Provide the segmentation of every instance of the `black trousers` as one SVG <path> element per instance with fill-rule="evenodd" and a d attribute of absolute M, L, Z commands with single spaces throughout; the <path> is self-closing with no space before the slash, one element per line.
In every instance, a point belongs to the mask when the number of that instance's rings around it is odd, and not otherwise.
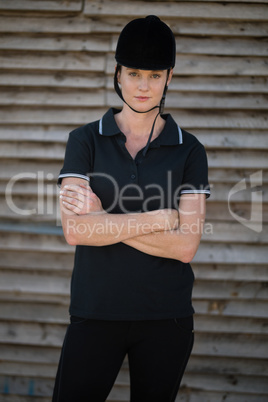
<path fill-rule="evenodd" d="M 68 326 L 63 346 L 57 374 L 52 402 L 105 402 L 113 386 L 126 354 L 128 356 L 131 394 L 130 398 L 131 402 L 174 402 L 180 386 L 181 380 L 193 346 L 194 337 L 193 330 L 193 316 L 184 318 L 142 321 L 117 321 L 87 320 L 77 317 L 71 317 L 71 324 Z"/>

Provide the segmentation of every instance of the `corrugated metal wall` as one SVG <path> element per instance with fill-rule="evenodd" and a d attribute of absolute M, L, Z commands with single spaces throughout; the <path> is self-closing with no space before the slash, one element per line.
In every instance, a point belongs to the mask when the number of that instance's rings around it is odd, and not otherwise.
<path fill-rule="evenodd" d="M 114 51 L 119 32 L 130 19 L 155 13 L 171 25 L 177 40 L 177 63 L 167 99 L 167 111 L 171 112 L 180 126 L 195 134 L 206 145 L 209 161 L 209 174 L 213 192 L 208 204 L 206 232 L 193 264 L 196 277 L 194 296 L 196 314 L 196 343 L 184 378 L 179 402 L 263 402 L 268 400 L 268 358 L 267 225 L 268 198 L 267 194 L 268 146 L 267 134 L 268 12 L 267 1 L 184 1 L 82 1 L 0 0 L 0 154 L 1 240 L 0 251 L 0 402 L 50 401 L 58 358 L 68 318 L 69 286 L 74 249 L 65 243 L 58 221 L 56 178 L 62 163 L 68 131 L 79 125 L 100 118 L 109 105 L 117 106 L 121 103 L 113 91 Z M 126 362 L 110 395 L 109 401 L 129 401 L 129 382 Z"/>

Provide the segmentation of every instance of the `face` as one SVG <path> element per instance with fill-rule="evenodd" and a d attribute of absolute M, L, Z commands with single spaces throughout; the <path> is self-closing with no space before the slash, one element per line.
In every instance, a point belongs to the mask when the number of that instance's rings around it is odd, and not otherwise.
<path fill-rule="evenodd" d="M 125 100 L 130 106 L 139 111 L 145 111 L 155 106 L 160 104 L 167 78 L 167 70 L 154 71 L 133 69 L 122 66 L 118 74 L 118 81 L 121 85 L 122 94 Z M 171 70 L 168 79 L 167 86 L 171 80 L 173 70 Z"/>

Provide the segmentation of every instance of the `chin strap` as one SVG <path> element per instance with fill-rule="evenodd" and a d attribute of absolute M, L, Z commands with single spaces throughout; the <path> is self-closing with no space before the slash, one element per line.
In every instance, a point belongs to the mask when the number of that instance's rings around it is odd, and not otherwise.
<path fill-rule="evenodd" d="M 155 106 L 150 109 L 146 111 L 138 111 L 136 110 L 127 103 L 124 99 L 121 91 L 118 84 L 118 80 L 117 76 L 119 71 L 121 67 L 119 64 L 117 64 L 114 76 L 114 86 L 115 90 L 118 95 L 127 106 L 133 111 L 137 113 L 147 113 L 159 107 L 159 111 L 156 116 L 154 120 L 150 134 L 146 145 L 143 151 L 143 156 L 145 156 L 149 147 L 150 143 L 153 133 L 157 117 L 161 114 L 163 114 L 164 110 L 165 100 L 168 87 L 167 84 L 168 79 L 170 70 L 168 70 L 167 78 L 166 82 L 161 101 L 160 100 L 160 105 Z"/>
<path fill-rule="evenodd" d="M 166 95 L 168 87 L 166 83 L 165 86 L 162 98 L 160 104 L 159 109 L 159 113 L 162 114 L 163 114 L 164 110 L 165 102 Z"/>
<path fill-rule="evenodd" d="M 145 156 L 149 147 L 153 133 L 155 125 L 156 120 L 159 115 L 160 115 L 160 111 L 159 111 L 154 120 L 150 134 L 146 145 L 143 151 L 143 156 Z"/>

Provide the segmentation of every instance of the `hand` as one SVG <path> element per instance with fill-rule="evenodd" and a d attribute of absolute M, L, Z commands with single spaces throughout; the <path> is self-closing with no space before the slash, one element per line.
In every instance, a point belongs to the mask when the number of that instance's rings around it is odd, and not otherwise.
<path fill-rule="evenodd" d="M 91 189 L 90 187 L 82 184 L 78 185 L 70 185 L 63 186 L 63 188 L 60 192 L 60 197 L 62 201 L 64 207 L 69 211 L 71 211 L 78 215 L 83 215 L 93 213 L 97 213 L 104 212 L 100 199 L 97 196 Z"/>

